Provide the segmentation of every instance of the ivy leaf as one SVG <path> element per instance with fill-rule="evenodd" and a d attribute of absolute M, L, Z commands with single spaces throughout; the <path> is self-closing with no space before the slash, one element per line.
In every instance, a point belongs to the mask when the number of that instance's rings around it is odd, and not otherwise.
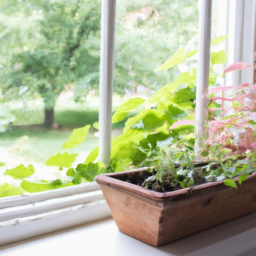
<path fill-rule="evenodd" d="M 12 169 L 7 169 L 4 174 L 12 177 L 15 179 L 22 179 L 30 176 L 34 174 L 35 171 L 33 165 L 29 164 L 27 169 L 22 163 L 21 165 L 18 166 Z"/>
<path fill-rule="evenodd" d="M 97 147 L 93 149 L 87 157 L 84 163 L 85 164 L 89 163 L 90 162 L 94 162 L 97 157 L 99 153 L 99 148 Z"/>
<path fill-rule="evenodd" d="M 56 166 L 69 168 L 75 160 L 77 156 L 77 154 L 70 154 L 66 152 L 64 154 L 58 153 L 57 155 L 53 156 L 52 156 L 44 163 L 48 166 Z"/>
<path fill-rule="evenodd" d="M 50 190 L 61 188 L 73 185 L 72 183 L 62 184 L 58 181 L 60 180 L 54 181 L 52 182 L 47 184 L 43 183 L 38 183 L 30 182 L 26 180 L 23 180 L 21 184 L 21 188 L 22 188 L 28 192 L 31 193 L 41 192 L 45 191 Z"/>
<path fill-rule="evenodd" d="M 69 148 L 73 148 L 80 144 L 84 142 L 86 138 L 90 128 L 90 125 L 86 125 L 85 127 L 74 129 L 71 135 L 67 141 L 63 144 L 62 148 L 65 149 Z"/>
<path fill-rule="evenodd" d="M 185 48 L 182 48 L 179 50 L 165 62 L 165 63 L 155 70 L 156 71 L 158 71 L 172 68 L 180 64 L 186 60 L 185 53 Z"/>
<path fill-rule="evenodd" d="M 211 63 L 214 64 L 224 64 L 227 60 L 227 54 L 223 49 L 222 51 L 216 52 L 211 52 Z"/>
<path fill-rule="evenodd" d="M 75 170 L 73 168 L 69 168 L 66 173 L 67 176 L 74 177 L 75 175 Z"/>
<path fill-rule="evenodd" d="M 224 182 L 225 185 L 228 186 L 232 187 L 237 189 L 237 186 L 234 180 L 232 179 L 226 179 Z"/>
<path fill-rule="evenodd" d="M 0 186 L 0 198 L 3 197 L 11 196 L 16 195 L 21 195 L 26 191 L 20 187 L 16 186 L 6 183 L 4 183 L 4 184 Z"/>
<path fill-rule="evenodd" d="M 79 164 L 76 169 L 77 174 L 78 174 L 86 180 L 90 182 L 92 182 L 97 175 L 100 174 L 103 169 L 105 165 L 99 162 L 97 163 L 91 163 L 91 162 L 87 164 Z"/>
<path fill-rule="evenodd" d="M 211 40 L 211 45 L 216 45 L 224 41 L 225 41 L 225 40 L 227 37 L 227 35 L 224 35 L 220 36 Z"/>
<path fill-rule="evenodd" d="M 239 185 L 240 184 L 245 180 L 246 180 L 246 179 L 249 175 L 250 174 L 246 174 L 241 176 L 238 178 Z"/>
<path fill-rule="evenodd" d="M 6 165 L 5 163 L 1 162 L 0 163 L 0 167 L 2 167 Z"/>

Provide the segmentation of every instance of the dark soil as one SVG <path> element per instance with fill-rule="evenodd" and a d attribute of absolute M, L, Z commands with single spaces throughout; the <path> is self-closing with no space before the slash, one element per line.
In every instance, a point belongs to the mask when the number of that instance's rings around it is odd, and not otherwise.
<path fill-rule="evenodd" d="M 162 176 L 162 182 L 160 182 L 154 179 L 150 181 L 150 177 L 155 176 L 156 172 L 153 168 L 153 170 L 149 169 L 144 171 L 139 172 L 135 172 L 120 174 L 116 176 L 112 177 L 119 180 L 120 180 L 149 189 L 158 192 L 166 192 L 178 190 L 182 188 L 179 183 L 174 181 L 173 177 L 170 173 L 166 172 L 167 173 Z M 203 167 L 206 163 L 199 163 L 194 165 L 194 171 L 191 171 L 191 174 L 194 181 L 194 186 L 202 184 L 207 183 L 202 173 L 204 172 Z M 184 175 L 177 178 L 181 181 L 184 179 Z M 177 169 L 180 165 L 178 163 L 176 167 Z"/>

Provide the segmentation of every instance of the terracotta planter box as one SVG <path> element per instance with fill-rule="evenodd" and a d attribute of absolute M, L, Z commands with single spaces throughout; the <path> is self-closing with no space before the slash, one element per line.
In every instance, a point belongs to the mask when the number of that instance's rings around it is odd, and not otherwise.
<path fill-rule="evenodd" d="M 154 246 L 160 246 L 166 244 L 203 230 L 228 221 L 253 212 L 256 210 L 256 175 L 254 174 L 248 177 L 241 185 L 237 184 L 238 190 L 224 185 L 223 181 L 209 183 L 190 188 L 183 189 L 176 191 L 163 193 L 155 192 L 127 182 L 115 179 L 129 173 L 136 173 L 145 171 L 145 168 L 131 171 L 107 174 L 97 176 L 96 180 L 100 185 L 113 217 L 120 231 L 128 235 Z"/>

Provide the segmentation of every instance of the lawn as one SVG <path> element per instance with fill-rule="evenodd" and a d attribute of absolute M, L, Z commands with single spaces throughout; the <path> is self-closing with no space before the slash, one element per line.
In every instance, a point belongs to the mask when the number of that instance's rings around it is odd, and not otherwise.
<path fill-rule="evenodd" d="M 7 131 L 0 134 L 0 147 L 5 148 L 12 155 L 16 155 L 20 157 L 24 158 L 25 161 L 45 162 L 50 156 L 55 154 L 60 151 L 63 143 L 67 140 L 71 133 L 71 131 L 63 131 L 41 130 L 34 130 L 15 128 L 11 131 Z M 69 152 L 85 153 L 88 154 L 92 149 L 98 145 L 98 138 L 94 137 L 93 134 L 89 134 L 85 142 L 78 146 L 74 149 L 69 150 Z M 0 155 L 0 162 L 3 161 L 4 162 L 9 159 L 1 159 Z"/>
<path fill-rule="evenodd" d="M 47 130 L 43 128 L 43 113 L 44 113 L 42 101 L 40 99 L 28 102 L 25 105 L 21 102 L 17 101 L 12 103 L 8 103 L 7 108 L 9 112 L 14 116 L 14 120 L 12 130 L 8 130 L 4 132 L 0 132 L 0 162 L 4 162 L 8 164 L 8 167 L 13 167 L 24 162 L 30 162 L 37 163 L 41 165 L 51 156 L 56 154 L 58 152 L 64 152 L 61 149 L 62 145 L 68 138 L 72 132 L 73 128 L 80 127 L 90 124 L 91 125 L 98 121 L 98 100 L 97 98 L 84 103 L 77 103 L 69 99 L 63 99 L 58 101 L 55 107 L 55 123 L 60 124 L 60 130 Z M 83 162 L 92 149 L 99 145 L 97 136 L 94 136 L 96 130 L 91 130 L 87 137 L 85 142 L 73 149 L 66 150 L 71 153 L 75 152 L 79 154 L 77 160 Z M 124 122 L 113 125 L 113 129 L 119 128 L 115 134 L 120 134 L 119 130 L 124 126 Z"/>

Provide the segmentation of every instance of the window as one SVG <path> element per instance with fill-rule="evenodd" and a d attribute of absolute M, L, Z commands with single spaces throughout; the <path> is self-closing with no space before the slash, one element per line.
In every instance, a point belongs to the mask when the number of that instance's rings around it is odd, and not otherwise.
<path fill-rule="evenodd" d="M 6 38 L 11 37 L 14 42 L 10 49 L 9 41 L 4 41 L 2 48 L 3 63 L 0 70 L 2 78 L 1 91 L 3 102 L 0 107 L 6 111 L 8 117 L 2 118 L 2 129 L 14 129 L 16 122 L 15 113 L 20 112 L 18 125 L 32 117 L 34 111 L 34 117 L 41 120 L 44 112 L 44 124 L 55 129 L 72 119 L 79 126 L 85 125 L 82 115 L 75 115 L 77 108 L 92 104 L 91 113 L 97 116 L 98 106 L 100 111 L 99 126 L 99 159 L 108 165 L 110 158 L 112 129 L 124 124 L 117 123 L 113 128 L 111 123 L 112 115 L 112 99 L 115 107 L 120 102 L 118 93 L 126 96 L 138 94 L 146 96 L 172 78 L 172 73 L 161 79 L 152 71 L 180 45 L 184 45 L 197 30 L 197 2 L 192 0 L 180 1 L 156 1 L 152 5 L 152 0 L 135 1 L 117 1 L 117 8 L 115 0 L 102 1 L 101 24 L 101 51 L 100 78 L 98 74 L 100 39 L 99 33 L 100 1 L 85 0 L 73 6 L 71 2 L 55 1 L 49 2 L 39 1 L 33 6 L 24 1 L 17 1 L 13 5 L 7 1 L 2 2 L 1 22 Z M 94 183 L 81 183 L 83 184 L 53 190 L 43 191 L 33 194 L 0 198 L 0 228 L 1 245 L 36 235 L 109 216 L 111 216 L 98 185 Z M 255 19 L 255 1 L 228 1 L 223 5 L 222 1 L 215 1 L 214 10 L 220 17 L 213 14 L 213 33 L 217 35 L 228 34 L 228 44 L 220 46 L 231 51 L 231 61 L 245 61 L 254 64 L 250 53 L 254 51 Z M 63 171 L 54 169 L 45 180 L 41 177 L 32 177 L 32 180 L 41 184 L 60 185 L 58 180 L 72 181 L 74 177 L 67 177 Z M 43 144 L 39 141 L 29 144 L 30 137 L 22 137 L 15 142 L 14 151 L 18 152 L 28 142 L 28 148 L 35 156 Z M 93 145 L 90 149 L 97 147 L 97 118 L 92 120 L 91 138 L 87 138 Z M 91 33 L 80 35 L 83 14 L 92 22 Z M 208 13 L 203 13 L 200 29 L 209 34 L 210 23 L 203 29 L 211 12 L 209 7 L 211 1 L 206 1 Z M 58 125 L 53 123 L 53 103 L 57 98 L 54 91 L 63 96 L 61 104 L 60 97 L 56 104 L 56 110 L 59 110 Z M 0 137 L 3 162 L 7 159 L 6 148 L 9 143 L 2 132 Z M 243 71 L 242 73 L 230 78 L 232 81 L 253 79 L 253 74 Z M 53 149 L 57 152 L 64 141 L 63 136 L 56 148 L 45 140 L 46 152 Z M 199 41 L 199 47 L 207 49 L 209 42 L 209 35 Z M 85 153 L 81 145 L 79 160 L 75 163 L 83 162 L 90 150 Z M 100 80 L 100 104 L 94 109 L 98 91 L 98 80 Z M 9 178 L 3 175 L 6 169 L 3 165 L 1 169 L 2 187 Z M 207 78 L 207 65 L 203 65 L 201 83 Z M 83 103 L 76 103 L 65 100 L 71 94 L 75 100 Z M 8 97 L 12 99 L 14 94 L 18 100 L 13 103 L 8 102 Z M 35 108 L 26 115 L 24 111 L 28 111 L 34 103 Z M 56 138 L 60 134 L 55 131 L 50 135 Z M 2 22 L 9 15 L 9 25 Z M 21 19 L 27 26 L 19 28 Z M 173 26 L 169 36 L 164 34 L 170 30 L 168 26 Z M 210 61 L 199 57 L 202 64 Z M 63 15 L 67 11 L 69 19 L 65 20 Z M 67 46 L 61 41 L 65 35 Z M 18 185 L 20 181 L 12 180 L 13 184 Z M 114 53 L 114 36 L 115 34 L 116 47 Z M 22 29 L 27 29 L 26 33 L 21 35 Z M 59 74 L 55 82 L 54 72 Z M 189 44 L 196 43 L 193 37 Z M 58 18 L 54 19 L 54 12 L 58 14 Z M 115 27 L 115 8 L 117 12 Z M 230 81 L 221 81 L 227 85 Z M 70 105 L 74 112 L 69 112 Z M 146 62 L 145 68 L 140 67 Z M 14 31 L 9 34 L 10 28 Z M 44 110 L 41 106 L 47 106 Z M 191 20 L 191 16 L 196 18 Z M 73 149 L 69 152 L 74 153 Z"/>

